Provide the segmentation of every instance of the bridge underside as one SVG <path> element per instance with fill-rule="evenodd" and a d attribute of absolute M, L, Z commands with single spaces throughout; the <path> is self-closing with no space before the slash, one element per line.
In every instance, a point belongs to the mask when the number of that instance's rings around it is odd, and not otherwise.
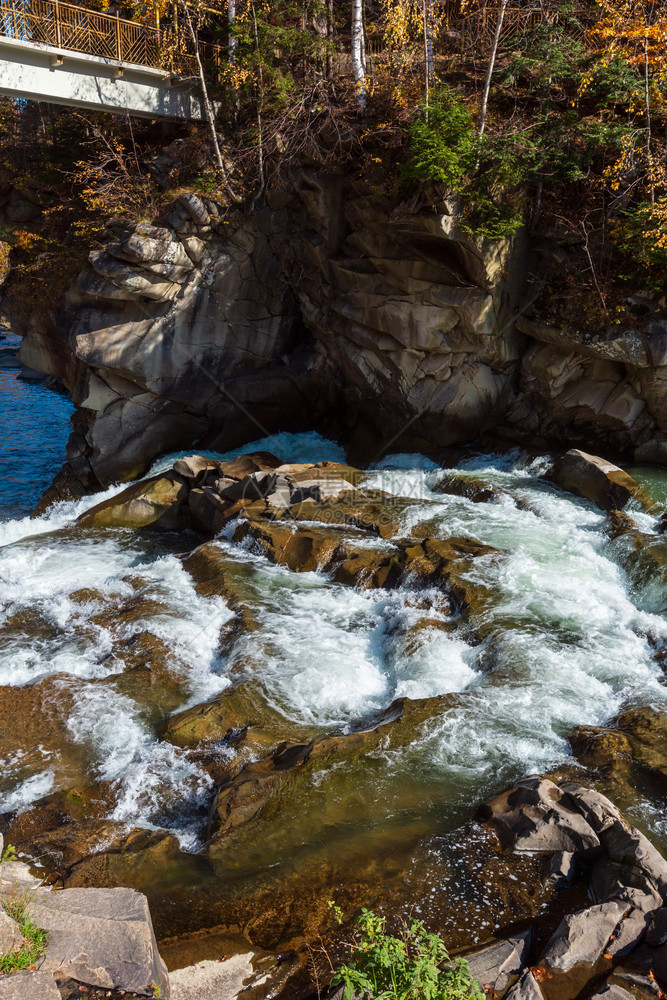
<path fill-rule="evenodd" d="M 204 108 L 196 80 L 185 81 L 171 78 L 168 71 L 130 64 L 8 37 L 0 37 L 0 95 L 21 99 L 39 101 L 150 118 L 180 118 L 198 120 L 204 118 Z"/>

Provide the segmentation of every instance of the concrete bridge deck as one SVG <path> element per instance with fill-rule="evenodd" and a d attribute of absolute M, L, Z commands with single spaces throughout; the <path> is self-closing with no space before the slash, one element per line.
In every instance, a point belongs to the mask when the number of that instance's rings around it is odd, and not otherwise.
<path fill-rule="evenodd" d="M 202 119 L 204 115 L 195 56 L 180 39 L 154 25 L 138 23 L 57 0 L 0 0 L 0 95 L 153 118 Z M 208 66 L 214 60 L 219 66 L 219 51 L 212 46 L 201 46 L 201 56 Z"/>

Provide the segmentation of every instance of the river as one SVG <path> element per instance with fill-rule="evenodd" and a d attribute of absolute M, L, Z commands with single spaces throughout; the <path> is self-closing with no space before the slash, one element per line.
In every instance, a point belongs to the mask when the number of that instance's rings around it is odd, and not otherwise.
<path fill-rule="evenodd" d="M 392 456 L 370 471 L 370 485 L 412 500 L 402 514 L 402 535 L 423 527 L 438 537 L 467 536 L 494 547 L 501 556 L 480 561 L 478 573 L 495 597 L 470 635 L 434 600 L 425 622 L 419 591 L 354 591 L 315 573 L 294 574 L 223 538 L 217 541 L 240 580 L 256 626 L 221 647 L 221 631 L 234 613 L 222 597 L 201 597 L 178 556 L 196 540 L 77 529 L 72 523 L 93 501 L 61 502 L 34 520 L 26 516 L 62 461 L 72 407 L 66 398 L 3 369 L 0 377 L 0 812 L 25 811 L 41 798 L 72 789 L 94 789 L 103 806 L 95 814 L 132 828 L 171 832 L 177 840 L 141 869 L 106 867 L 100 881 L 126 878 L 159 899 L 161 932 L 222 922 L 217 901 L 304 877 L 344 882 L 341 869 L 357 872 L 364 885 L 384 877 L 411 891 L 404 858 L 429 855 L 428 876 L 420 875 L 418 905 L 424 913 L 435 882 L 431 845 L 461 824 L 483 800 L 525 775 L 574 765 L 567 736 L 578 725 L 603 725 L 626 706 L 666 703 L 667 689 L 655 650 L 667 648 L 664 588 L 653 579 L 631 579 L 605 529 L 605 515 L 591 504 L 561 491 L 545 477 L 553 461 L 549 456 L 472 454 L 454 471 L 495 491 L 497 503 L 478 503 L 434 489 L 445 472 L 418 454 Z M 373 751 L 352 767 L 323 768 L 274 823 L 263 823 L 228 856 L 210 863 L 199 853 L 215 783 L 201 755 L 161 741 L 160 726 L 173 711 L 203 702 L 240 680 L 253 685 L 296 737 L 345 731 L 402 697 L 454 696 L 450 707 L 405 748 Z M 270 450 L 286 462 L 345 460 L 340 445 L 311 433 L 250 442 L 243 451 Z M 658 803 L 638 797 L 627 805 L 635 820 L 667 847 L 667 821 Z M 473 902 L 467 887 L 465 924 L 473 940 L 492 922 L 489 903 Z M 659 500 L 667 494 L 667 475 L 656 469 L 634 470 Z M 149 686 L 127 650 L 153 650 Z M 633 514 L 643 531 L 652 532 L 656 518 L 639 510 Z M 169 906 L 185 899 L 189 910 L 177 920 Z M 16 711 L 27 713 L 18 725 L 7 722 Z M 233 923 L 234 903 L 229 903 L 224 923 Z M 451 869 L 446 892 L 457 895 Z M 168 469 L 174 455 L 154 466 Z"/>

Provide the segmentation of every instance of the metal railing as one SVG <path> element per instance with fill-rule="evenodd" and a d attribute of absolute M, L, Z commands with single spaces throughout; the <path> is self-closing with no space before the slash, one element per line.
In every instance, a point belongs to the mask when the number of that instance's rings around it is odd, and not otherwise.
<path fill-rule="evenodd" d="M 172 28 L 162 29 L 154 24 L 144 24 L 58 0 L 0 0 L 0 35 L 40 45 L 45 45 L 127 63 L 164 70 L 180 76 L 194 76 L 198 71 L 196 57 L 183 33 L 176 33 Z M 200 54 L 207 67 L 212 66 L 219 72 L 222 63 L 218 47 L 204 42 L 200 47 Z"/>

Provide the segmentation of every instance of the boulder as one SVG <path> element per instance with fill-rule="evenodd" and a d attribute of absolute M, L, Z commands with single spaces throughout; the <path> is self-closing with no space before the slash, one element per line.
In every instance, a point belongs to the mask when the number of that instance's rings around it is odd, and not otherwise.
<path fill-rule="evenodd" d="M 149 527 L 155 530 L 175 530 L 181 526 L 181 508 L 187 498 L 188 490 L 183 479 L 175 474 L 167 474 L 154 477 L 132 485 L 115 496 L 93 507 L 80 516 L 76 523 L 80 526 L 97 528 L 116 527 L 137 529 Z"/>
<path fill-rule="evenodd" d="M 517 787 L 495 797 L 480 810 L 480 818 L 493 824 L 504 842 L 516 851 L 533 851 L 546 853 L 569 852 L 583 854 L 599 852 L 600 844 L 598 836 L 562 790 L 553 782 L 545 778 L 535 778 L 519 783 Z"/>
<path fill-rule="evenodd" d="M 610 859 L 624 865 L 636 866 L 655 884 L 662 895 L 667 897 L 667 862 L 660 853 L 640 831 L 629 826 L 623 819 L 619 819 L 600 834 L 601 843 Z"/>
<path fill-rule="evenodd" d="M 61 1000 L 61 994 L 54 980 L 52 973 L 48 971 L 23 971 L 0 977 L 0 1000 Z"/>
<path fill-rule="evenodd" d="M 563 488 L 570 490 L 592 501 L 603 510 L 621 510 L 632 498 L 645 502 L 643 491 L 639 483 L 617 466 L 597 456 L 588 454 L 577 449 L 572 449 L 563 456 L 557 471 L 558 479 Z"/>
<path fill-rule="evenodd" d="M 30 919 L 48 932 L 47 948 L 39 963 L 39 969 L 98 987 L 133 991 L 142 995 L 153 996 L 153 985 L 159 986 L 164 1000 L 169 1000 L 170 992 L 167 969 L 158 952 L 147 900 L 143 895 L 131 889 L 115 888 L 111 889 L 68 889 L 36 895 L 29 904 Z"/>
<path fill-rule="evenodd" d="M 593 865 L 589 880 L 589 891 L 592 899 L 598 903 L 613 900 L 628 902 L 633 906 L 646 912 L 652 911 L 661 906 L 662 898 L 655 885 L 640 868 L 626 864 L 620 864 L 603 857 Z"/>
<path fill-rule="evenodd" d="M 481 988 L 486 991 L 491 990 L 499 995 L 506 989 L 512 979 L 521 975 L 526 963 L 532 935 L 532 931 L 528 930 L 513 937 L 496 941 L 476 951 L 464 954 L 472 975 L 478 982 Z"/>
<path fill-rule="evenodd" d="M 631 909 L 630 904 L 611 901 L 565 916 L 548 942 L 540 959 L 540 964 L 567 974 L 578 963 L 585 963 L 590 966 L 594 965 L 603 954 L 607 953 L 610 940 L 619 924 Z"/>

